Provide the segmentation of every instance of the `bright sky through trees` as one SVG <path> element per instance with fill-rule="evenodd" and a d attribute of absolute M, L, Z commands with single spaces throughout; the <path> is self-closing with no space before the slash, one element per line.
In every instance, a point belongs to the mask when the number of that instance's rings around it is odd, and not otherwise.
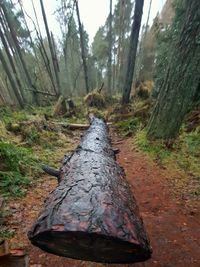
<path fill-rule="evenodd" d="M 94 36 L 101 25 L 104 25 L 106 19 L 109 13 L 109 0 L 79 0 L 79 4 L 81 19 L 87 32 L 88 32 L 90 40 L 90 44 L 92 41 Z M 55 35 L 60 35 L 60 30 L 58 22 L 56 21 L 56 17 L 54 13 L 59 2 L 55 0 L 48 1 L 50 0 L 43 0 L 48 20 L 49 27 Z M 152 4 L 152 8 L 150 18 L 150 24 L 156 15 L 161 9 L 165 1 L 166 0 L 153 0 Z M 34 0 L 34 3 L 37 13 L 43 35 L 45 35 L 45 30 L 41 13 L 40 7 L 39 0 Z M 34 15 L 32 7 L 31 0 L 23 0 L 23 4 L 27 13 L 34 19 Z M 144 5 L 143 16 L 143 20 L 142 24 L 144 24 L 147 18 L 148 9 L 150 0 L 145 0 Z M 117 0 L 113 0 L 113 8 L 115 4 L 116 4 Z M 29 21 L 31 27 L 31 22 L 29 19 Z"/>

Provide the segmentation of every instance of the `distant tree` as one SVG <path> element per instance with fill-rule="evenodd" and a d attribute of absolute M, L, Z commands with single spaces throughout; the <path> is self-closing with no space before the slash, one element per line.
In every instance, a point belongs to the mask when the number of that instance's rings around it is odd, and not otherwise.
<path fill-rule="evenodd" d="M 44 6 L 43 1 L 44 0 L 40 0 L 40 2 L 42 13 L 43 18 L 45 26 L 47 36 L 50 50 L 51 54 L 51 57 L 54 71 L 56 82 L 57 94 L 60 95 L 61 93 L 60 83 L 59 72 L 57 57 L 56 52 L 53 41 L 50 34 L 50 30 L 49 29 L 47 20 Z"/>
<path fill-rule="evenodd" d="M 178 134 L 181 125 L 186 114 L 193 106 L 199 96 L 200 80 L 200 22 L 200 0 L 194 0 L 188 1 L 186 0 L 176 0 L 176 13 L 174 22 L 172 28 L 172 42 L 169 48 L 171 50 L 171 54 L 167 62 L 168 62 L 166 67 L 165 76 L 161 85 L 155 107 L 148 125 L 148 138 L 162 138 L 167 140 L 175 138 Z"/>
<path fill-rule="evenodd" d="M 1 48 L 0 50 L 0 62 L 1 62 L 7 76 L 9 80 L 11 86 L 13 90 L 15 96 L 17 100 L 20 107 L 22 108 L 24 107 L 24 103 L 21 94 L 20 96 L 20 91 L 19 93 L 17 85 L 15 81 L 16 80 L 14 80 L 10 70 L 3 54 Z"/>
<path fill-rule="evenodd" d="M 133 21 L 130 39 L 129 51 L 128 55 L 126 73 L 124 87 L 123 89 L 122 104 L 126 104 L 129 103 L 131 90 L 132 86 L 133 76 L 135 65 L 137 49 L 139 34 L 141 23 L 142 16 L 143 10 L 144 0 L 136 0 L 135 3 L 135 8 Z"/>
<path fill-rule="evenodd" d="M 12 1 L 9 5 L 8 2 L 4 0 L 0 2 L 0 20 L 2 28 L 4 31 L 5 36 L 12 52 L 16 59 L 16 55 L 18 56 L 19 60 L 17 58 L 17 64 L 20 61 L 21 66 L 23 70 L 24 78 L 26 79 L 29 90 L 32 91 L 33 96 L 33 100 L 35 104 L 38 104 L 37 90 L 32 79 L 28 69 L 27 66 L 24 56 L 24 49 L 22 48 L 19 40 L 22 35 L 24 39 L 28 36 L 28 32 L 24 30 L 23 29 L 20 25 L 20 23 L 18 19 L 19 17 L 19 12 L 16 17 L 13 11 L 13 6 Z M 14 62 L 9 55 L 8 51 L 9 50 L 5 47 L 9 61 L 13 70 L 15 74 L 15 78 L 17 79 L 17 83 L 19 86 L 19 80 L 17 77 L 16 69 L 14 63 Z M 21 92 L 22 97 L 24 95 L 23 90 L 20 84 L 19 89 Z M 4 47 L 6 43 L 6 41 L 1 38 L 4 43 Z M 26 33 L 27 35 L 24 34 Z"/>
<path fill-rule="evenodd" d="M 109 42 L 108 40 L 109 44 L 108 59 L 107 73 L 108 87 L 108 91 L 109 95 L 111 95 L 112 83 L 112 50 L 113 46 L 112 42 L 113 44 L 112 38 L 113 40 L 112 33 L 112 15 L 113 17 L 112 12 L 112 0 L 110 0 L 110 6 L 109 23 L 109 32 L 108 36 Z"/>
<path fill-rule="evenodd" d="M 139 47 L 136 59 L 136 64 L 134 76 L 135 80 L 138 82 L 145 80 L 153 80 L 153 75 L 148 75 L 149 73 L 149 68 L 151 69 L 150 73 L 153 73 L 152 68 L 153 70 L 153 62 L 155 58 L 155 40 L 154 35 L 149 26 L 149 20 L 151 11 L 152 1 L 153 0 L 150 0 L 147 19 L 145 25 L 143 25 L 142 30 L 141 39 L 139 43 Z"/>
<path fill-rule="evenodd" d="M 107 38 L 107 34 L 105 30 L 105 27 L 101 26 L 98 30 L 94 38 L 92 45 L 92 52 L 94 59 L 96 70 L 96 87 L 99 87 L 103 80 L 103 74 L 106 69 L 107 65 L 108 52 L 108 48 L 109 46 Z"/>
<path fill-rule="evenodd" d="M 78 2 L 77 0 L 73 0 L 75 1 L 76 10 L 78 21 L 79 30 L 80 38 L 81 53 L 82 57 L 83 64 L 84 74 L 85 81 L 86 93 L 89 93 L 89 86 L 88 69 L 86 57 L 86 49 L 84 39 L 84 35 L 83 26 L 81 22 L 79 9 Z"/>
<path fill-rule="evenodd" d="M 132 15 L 132 11 L 134 4 L 134 2 L 130 0 L 119 0 L 116 5 L 114 10 L 113 17 L 113 43 L 114 47 L 113 49 L 115 54 L 114 58 L 115 64 L 114 69 L 115 71 L 113 75 L 114 75 L 114 87 L 117 87 L 117 91 L 120 92 L 125 80 L 126 61 L 129 47 L 130 34 L 131 30 Z"/>

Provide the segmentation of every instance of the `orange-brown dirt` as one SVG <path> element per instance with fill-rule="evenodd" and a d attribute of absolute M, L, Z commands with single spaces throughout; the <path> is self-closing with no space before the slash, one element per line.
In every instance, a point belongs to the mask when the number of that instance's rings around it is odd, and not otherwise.
<path fill-rule="evenodd" d="M 31 245 L 26 235 L 33 222 L 37 217 L 39 212 L 42 208 L 43 202 L 48 195 L 55 187 L 57 183 L 55 179 L 45 175 L 39 180 L 36 187 L 30 189 L 26 197 L 16 202 L 11 202 L 10 207 L 15 211 L 11 217 L 9 224 L 10 228 L 16 230 L 16 234 L 14 238 L 10 240 L 10 245 L 12 249 L 25 250 L 28 255 L 30 267 L 89 267 L 112 266 L 112 267 L 121 266 L 149 267 L 153 266 L 158 267 L 200 267 L 200 219 L 197 204 L 187 206 L 188 200 L 182 197 L 178 194 L 174 194 L 174 189 L 170 180 L 172 176 L 175 177 L 173 170 L 166 170 L 162 169 L 154 162 L 142 153 L 132 148 L 131 140 L 129 139 L 119 141 L 119 137 L 113 134 L 113 146 L 119 148 L 121 152 L 118 156 L 119 164 L 124 167 L 129 183 L 136 198 L 150 239 L 153 250 L 152 259 L 144 263 L 130 264 L 126 265 L 108 264 L 100 264 L 69 259 L 46 253 Z"/>

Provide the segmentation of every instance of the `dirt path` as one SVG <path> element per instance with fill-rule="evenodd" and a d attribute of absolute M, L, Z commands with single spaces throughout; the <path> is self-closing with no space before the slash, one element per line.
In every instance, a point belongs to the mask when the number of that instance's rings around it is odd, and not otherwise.
<path fill-rule="evenodd" d="M 152 248 L 153 246 L 153 255 L 152 259 L 144 264 L 134 264 L 135 267 L 143 266 L 148 267 L 152 266 L 167 267 L 200 267 L 200 223 L 199 216 L 192 211 L 186 210 L 184 200 L 175 197 L 170 189 L 170 185 L 168 179 L 171 174 L 169 170 L 162 170 L 147 158 L 139 152 L 130 150 L 131 147 L 130 140 L 125 140 L 119 147 L 121 151 L 119 155 L 119 161 L 126 171 L 127 178 L 132 188 L 139 205 L 141 214 L 150 237 Z"/>
<path fill-rule="evenodd" d="M 44 176 L 37 185 L 37 187 L 31 189 L 25 198 L 18 203 L 11 203 L 11 207 L 16 210 L 13 214 L 10 220 L 10 227 L 16 229 L 17 234 L 11 241 L 13 248 L 25 248 L 29 256 L 30 267 L 49 267 L 53 266 L 58 267 L 78 267 L 123 266 L 148 267 L 152 266 L 165 267 L 200 267 L 200 228 L 198 214 L 185 208 L 185 201 L 175 197 L 170 188 L 169 182 L 167 179 L 170 175 L 169 170 L 162 170 L 140 152 L 131 149 L 131 144 L 129 139 L 121 142 L 117 142 L 118 136 L 113 136 L 113 142 L 115 147 L 119 147 L 121 152 L 118 157 L 119 162 L 125 169 L 127 177 L 139 205 L 142 216 L 151 240 L 151 244 L 153 248 L 153 258 L 147 262 L 131 265 L 115 265 L 101 264 L 71 260 L 45 253 L 30 244 L 27 239 L 26 234 L 42 207 L 44 200 L 50 191 L 54 189 L 56 185 L 56 181 L 48 176 Z"/>

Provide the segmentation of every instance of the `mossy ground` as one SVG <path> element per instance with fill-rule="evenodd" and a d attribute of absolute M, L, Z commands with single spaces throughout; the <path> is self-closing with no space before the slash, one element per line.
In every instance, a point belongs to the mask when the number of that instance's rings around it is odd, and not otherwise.
<path fill-rule="evenodd" d="M 146 136 L 145 127 L 148 120 L 149 112 L 150 108 L 148 102 L 142 101 L 136 101 L 125 109 L 121 107 L 116 103 L 100 110 L 96 108 L 87 107 L 81 100 L 76 101 L 77 112 L 69 118 L 61 117 L 52 117 L 52 107 L 38 108 L 31 108 L 21 111 L 12 110 L 7 108 L 0 109 L 0 157 L 1 161 L 0 166 L 0 194 L 4 199 L 19 198 L 24 196 L 28 190 L 40 180 L 44 178 L 44 174 L 41 170 L 41 165 L 46 164 L 57 168 L 61 165 L 64 154 L 71 153 L 76 146 L 80 138 L 80 131 L 73 132 L 68 130 L 64 130 L 59 127 L 52 126 L 50 122 L 75 123 L 87 123 L 87 117 L 89 113 L 93 113 L 98 116 L 102 117 L 112 121 L 115 127 L 124 137 L 131 136 L 134 148 L 138 149 L 147 154 L 152 159 L 162 168 L 173 170 L 177 173 L 177 179 L 173 180 L 174 188 L 189 195 L 191 197 L 200 198 L 200 152 L 200 132 L 198 127 L 194 132 L 187 133 L 184 127 L 183 127 L 179 136 L 174 143 L 169 149 L 163 141 L 149 141 Z M 10 238 L 14 233 L 3 227 L 0 237 L 6 238 Z M 0 211 L 0 225 L 3 217 L 10 216 L 6 210 Z M 21 122 L 28 122 L 22 129 L 17 126 Z M 44 127 L 40 125 L 47 118 L 48 127 Z M 14 129 L 10 129 L 10 124 L 14 125 Z M 30 124 L 31 121 L 35 121 L 39 123 Z"/>
<path fill-rule="evenodd" d="M 33 188 L 41 179 L 44 179 L 44 174 L 41 168 L 42 163 L 57 168 L 61 166 L 62 160 L 65 154 L 69 153 L 74 149 L 76 141 L 79 137 L 80 133 L 74 133 L 67 131 L 62 131 L 60 127 L 44 127 L 39 123 L 43 122 L 44 116 L 48 117 L 47 125 L 51 123 L 52 119 L 55 122 L 59 122 L 63 121 L 67 123 L 72 122 L 84 122 L 82 114 L 69 120 L 66 118 L 51 118 L 52 107 L 48 107 L 44 108 L 32 108 L 22 111 L 12 110 L 8 108 L 4 108 L 0 109 L 0 191 L 0 200 L 3 200 L 3 204 L 0 208 L 0 239 L 10 239 L 15 233 L 4 225 L 4 221 L 10 216 L 8 207 L 7 206 L 10 200 L 24 197 L 29 189 Z M 22 121 L 23 122 L 22 126 L 18 127 Z M 29 123 L 33 121 L 35 123 Z"/>
<path fill-rule="evenodd" d="M 136 101 L 132 106 L 132 110 L 130 114 L 129 118 L 123 120 L 115 123 L 115 125 L 120 132 L 124 136 L 130 136 L 133 140 L 133 144 L 134 148 L 138 149 L 148 155 L 162 168 L 172 170 L 177 173 L 178 178 L 172 181 L 175 189 L 179 192 L 185 194 L 190 198 L 200 198 L 200 130 L 198 126 L 195 130 L 191 132 L 187 132 L 187 127 L 183 126 L 177 139 L 174 141 L 172 146 L 168 147 L 165 141 L 161 140 L 154 141 L 147 138 L 145 128 L 147 119 L 144 120 L 144 116 L 140 116 L 140 110 L 144 111 L 145 103 L 142 101 Z"/>

